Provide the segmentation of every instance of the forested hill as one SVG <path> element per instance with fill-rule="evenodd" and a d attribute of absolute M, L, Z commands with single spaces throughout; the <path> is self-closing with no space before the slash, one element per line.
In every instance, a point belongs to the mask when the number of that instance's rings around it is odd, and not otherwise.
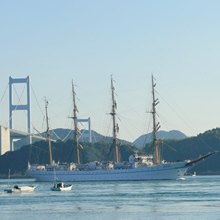
<path fill-rule="evenodd" d="M 220 127 L 212 130 L 206 131 L 206 132 L 195 137 L 188 138 L 181 140 L 163 140 L 160 146 L 162 158 L 167 161 L 172 161 L 196 158 L 209 152 L 220 151 Z M 192 173 L 195 171 L 199 174 L 220 174 L 220 154 L 219 152 L 194 167 L 188 172 Z M 152 153 L 152 144 L 147 144 L 143 149 L 144 152 Z"/>
<path fill-rule="evenodd" d="M 188 159 L 193 159 L 213 151 L 215 150 L 220 151 L 220 129 L 218 128 L 206 132 L 197 136 L 180 140 L 165 140 L 160 146 L 162 158 L 168 161 L 172 161 Z M 31 164 L 49 164 L 49 159 L 48 146 L 47 142 L 42 141 L 34 144 L 33 146 L 27 145 L 13 152 L 8 152 L 1 156 L 0 157 L 0 177 L 6 178 L 10 168 L 11 170 L 12 177 L 16 175 L 24 176 L 29 160 Z M 96 161 L 113 160 L 113 152 L 111 143 L 103 142 L 92 143 L 80 142 L 84 149 L 80 150 L 82 164 L 91 161 Z M 59 141 L 52 143 L 53 160 L 57 161 L 64 162 L 75 162 L 73 146 L 73 140 L 69 140 L 65 142 Z M 220 153 L 216 153 L 215 155 L 200 163 L 188 172 L 192 173 L 195 171 L 199 174 L 220 174 Z M 121 161 L 127 161 L 129 156 L 134 153 L 137 149 L 136 147 L 129 145 L 122 145 L 120 147 Z M 148 144 L 143 148 L 143 152 L 152 153 L 152 145 Z"/>
<path fill-rule="evenodd" d="M 7 177 L 9 169 L 11 170 L 11 176 L 24 176 L 29 162 L 32 164 L 49 164 L 49 160 L 48 143 L 44 141 L 40 141 L 33 144 L 24 146 L 17 150 L 12 152 L 8 152 L 1 156 L 0 157 L 0 177 L 5 178 Z M 91 161 L 100 161 L 113 160 L 113 149 L 111 143 L 103 142 L 92 143 L 84 142 L 79 143 L 84 147 L 80 151 L 81 163 L 87 163 Z M 52 149 L 53 159 L 56 162 L 76 162 L 75 153 L 73 149 L 73 140 L 68 140 L 65 142 L 60 141 L 52 142 Z M 122 144 L 119 149 L 120 153 L 121 161 L 126 161 L 130 155 L 134 153 L 134 151 L 138 150 L 136 147 Z"/>

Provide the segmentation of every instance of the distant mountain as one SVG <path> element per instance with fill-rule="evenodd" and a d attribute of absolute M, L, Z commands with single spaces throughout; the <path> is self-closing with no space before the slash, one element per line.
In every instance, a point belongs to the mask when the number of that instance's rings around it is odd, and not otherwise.
<path fill-rule="evenodd" d="M 58 129 L 50 130 L 51 135 L 51 139 L 56 141 L 59 140 L 65 141 L 69 139 L 73 139 L 74 137 L 74 130 L 69 129 L 57 128 Z M 112 143 L 113 141 L 112 137 L 104 136 L 92 130 L 91 133 L 92 139 L 92 143 L 101 142 L 103 142 Z M 87 130 L 81 130 L 81 132 L 82 136 L 80 136 L 79 141 L 82 142 L 89 142 L 89 138 L 88 135 L 89 131 Z M 27 140 L 23 139 L 25 140 L 19 140 L 15 142 L 14 143 L 14 148 L 17 149 L 18 149 L 23 146 L 28 144 Z M 132 143 L 125 140 L 119 139 L 118 138 L 118 142 L 121 144 L 126 145 L 133 145 Z M 46 132 L 42 133 L 42 136 L 47 137 Z"/>
<path fill-rule="evenodd" d="M 63 129 L 59 128 L 57 129 L 53 129 L 55 130 L 51 131 L 51 138 L 55 140 L 61 139 L 61 140 L 65 141 L 69 139 L 73 139 L 74 137 L 74 130 L 67 129 Z M 113 141 L 112 137 L 106 136 L 104 136 L 100 134 L 95 131 L 92 130 L 91 133 L 92 139 L 92 143 L 101 142 L 103 142 L 112 143 Z M 79 141 L 82 142 L 89 142 L 89 131 L 87 130 L 81 130 L 81 134 L 83 134 L 79 137 Z M 127 144 L 129 145 L 133 145 L 132 143 L 125 140 L 119 139 L 118 138 L 119 143 L 123 144 L 123 145 Z"/>
<path fill-rule="evenodd" d="M 57 140 L 61 140 L 65 141 L 69 139 L 73 139 L 74 135 L 74 130 L 69 129 L 57 128 L 58 129 L 50 130 L 51 135 L 51 139 L 57 141 Z M 119 144 L 124 144 L 133 145 L 139 148 L 143 148 L 146 144 L 151 142 L 152 140 L 153 135 L 154 134 L 150 133 L 141 136 L 134 141 L 133 143 L 125 140 L 119 139 Z M 177 130 L 173 130 L 168 132 L 166 131 L 160 131 L 156 134 L 158 134 L 158 138 L 163 139 L 182 139 L 187 138 L 187 136 L 181 132 Z M 112 137 L 106 136 L 104 136 L 92 130 L 91 132 L 92 136 L 92 143 L 94 143 L 103 141 L 108 143 L 112 143 Z M 14 143 L 14 149 L 18 149 L 23 146 L 28 144 L 28 140 L 23 139 L 15 142 Z M 84 142 L 89 142 L 88 134 L 88 130 L 81 130 L 82 135 L 79 139 L 79 141 Z M 45 132 L 41 134 L 45 137 L 47 137 L 46 133 Z"/>
<path fill-rule="evenodd" d="M 181 132 L 177 130 L 173 130 L 168 132 L 166 131 L 158 131 L 157 133 L 157 137 L 160 139 L 183 139 L 187 138 L 187 136 Z M 148 133 L 150 134 L 146 134 L 141 136 L 134 141 L 133 144 L 139 148 L 142 148 L 147 144 L 151 142 L 152 142 L 153 138 L 153 133 Z"/>

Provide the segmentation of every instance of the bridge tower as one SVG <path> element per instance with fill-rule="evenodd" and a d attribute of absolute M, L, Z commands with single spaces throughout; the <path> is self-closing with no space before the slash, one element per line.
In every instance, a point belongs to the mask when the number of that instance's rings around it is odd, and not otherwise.
<path fill-rule="evenodd" d="M 30 85 L 30 78 L 28 75 L 27 78 L 20 78 L 14 79 L 16 78 L 9 77 L 9 119 L 10 129 L 12 129 L 13 123 L 13 111 L 20 110 L 26 110 L 27 112 L 27 123 L 28 133 L 31 134 L 31 104 Z M 13 89 L 12 85 L 18 83 L 22 83 L 27 85 L 27 104 L 25 105 L 18 105 L 20 104 L 14 105 L 13 102 Z M 11 140 L 10 149 L 12 152 L 14 149 L 13 144 L 13 140 Z M 30 134 L 30 137 L 29 141 L 31 145 L 32 143 L 32 137 Z"/>
<path fill-rule="evenodd" d="M 87 136 L 90 143 L 92 142 L 91 127 L 91 122 L 90 117 L 87 119 L 77 119 L 77 123 L 80 122 L 84 122 L 88 123 L 88 135 L 85 136 Z"/>

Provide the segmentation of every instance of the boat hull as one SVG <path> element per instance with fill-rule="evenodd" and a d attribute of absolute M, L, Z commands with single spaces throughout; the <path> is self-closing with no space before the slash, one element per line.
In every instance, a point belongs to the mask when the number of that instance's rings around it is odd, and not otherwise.
<path fill-rule="evenodd" d="M 8 193 L 24 193 L 33 192 L 36 187 L 37 186 L 24 186 L 17 188 L 5 189 L 4 191 Z"/>
<path fill-rule="evenodd" d="M 60 188 L 51 187 L 51 190 L 54 191 L 70 191 L 72 189 L 72 185 L 70 185 L 66 187 L 60 187 L 62 188 L 58 187 Z"/>
<path fill-rule="evenodd" d="M 56 170 L 56 176 L 60 181 L 79 182 L 103 181 L 131 181 L 154 180 L 163 180 L 178 179 L 182 178 L 190 166 L 185 162 L 178 162 L 174 163 L 161 164 L 154 166 L 130 169 L 108 170 L 104 170 L 82 171 L 62 171 Z M 30 176 L 34 178 L 38 181 L 53 181 L 54 175 L 54 171 L 27 170 Z"/>

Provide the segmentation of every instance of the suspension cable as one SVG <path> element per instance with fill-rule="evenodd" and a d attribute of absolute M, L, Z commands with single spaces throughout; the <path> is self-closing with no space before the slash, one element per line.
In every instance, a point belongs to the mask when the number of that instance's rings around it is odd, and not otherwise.
<path fill-rule="evenodd" d="M 37 99 L 36 95 L 32 86 L 31 84 L 31 89 L 33 93 L 39 108 L 40 108 L 42 115 L 44 115 L 43 111 Z"/>
<path fill-rule="evenodd" d="M 22 91 L 21 96 L 19 97 L 17 92 L 14 86 L 13 87 L 18 98 L 18 101 L 14 110 L 18 110 L 17 109 L 19 105 L 20 102 L 22 105 L 21 101 L 21 97 L 22 97 L 24 92 L 25 86 L 24 87 Z M 9 117 L 9 122 L 11 120 L 14 113 L 14 111 L 13 111 L 10 118 Z"/>
<path fill-rule="evenodd" d="M 8 83 L 2 97 L 0 101 L 0 105 L 5 95 L 9 85 L 9 83 Z"/>

